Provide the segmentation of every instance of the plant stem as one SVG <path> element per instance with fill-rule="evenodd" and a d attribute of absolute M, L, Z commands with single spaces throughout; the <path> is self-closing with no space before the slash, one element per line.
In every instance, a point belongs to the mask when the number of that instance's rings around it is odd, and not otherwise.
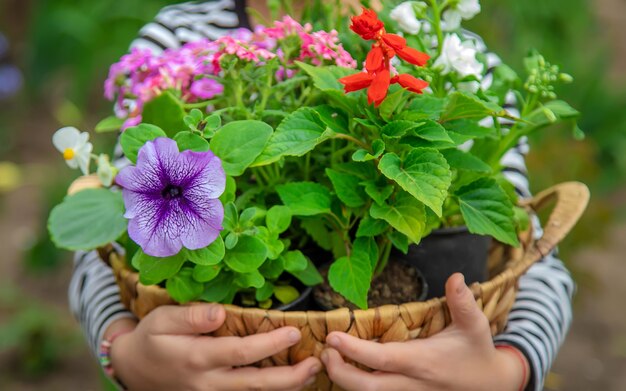
<path fill-rule="evenodd" d="M 336 133 L 333 137 L 333 138 L 340 139 L 344 139 L 352 142 L 360 146 L 360 147 L 369 151 L 371 151 L 370 147 L 366 144 L 352 136 L 342 133 Z"/>
<path fill-rule="evenodd" d="M 384 270 L 388 263 L 392 246 L 391 240 L 385 238 L 385 243 L 383 248 L 383 252 L 375 269 L 373 275 L 374 277 L 380 275 Z"/>

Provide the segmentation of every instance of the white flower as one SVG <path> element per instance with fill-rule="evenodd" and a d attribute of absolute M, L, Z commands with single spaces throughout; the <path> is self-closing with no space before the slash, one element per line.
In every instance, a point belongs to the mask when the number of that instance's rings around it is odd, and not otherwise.
<path fill-rule="evenodd" d="M 414 6 L 416 3 L 412 1 L 407 1 L 400 4 L 393 9 L 389 14 L 392 20 L 396 21 L 399 25 L 400 29 L 407 33 L 415 35 L 419 33 L 421 28 L 421 23 L 416 14 Z"/>
<path fill-rule="evenodd" d="M 117 169 L 110 164 L 110 161 L 108 156 L 104 154 L 99 154 L 97 161 L 98 166 L 97 171 L 97 175 L 102 184 L 106 187 L 111 187 L 114 178 L 117 173 Z"/>
<path fill-rule="evenodd" d="M 455 30 L 459 28 L 462 20 L 468 20 L 472 18 L 482 10 L 478 0 L 459 0 L 457 4 L 454 5 L 443 13 L 442 18 L 442 29 L 448 31 Z"/>
<path fill-rule="evenodd" d="M 451 72 L 456 72 L 462 78 L 472 75 L 478 79 L 482 78 L 483 64 L 476 60 L 476 55 L 477 51 L 472 41 L 468 41 L 462 42 L 458 35 L 454 34 L 446 35 L 443 45 L 440 57 L 435 61 L 434 66 L 442 68 L 442 74 L 447 74 Z"/>
<path fill-rule="evenodd" d="M 83 174 L 87 175 L 89 172 L 89 166 L 91 154 L 93 148 L 92 144 L 88 142 L 89 136 L 88 132 L 81 132 L 73 127 L 65 127 L 56 131 L 52 139 L 53 145 L 62 153 L 63 157 L 70 168 L 80 168 Z"/>

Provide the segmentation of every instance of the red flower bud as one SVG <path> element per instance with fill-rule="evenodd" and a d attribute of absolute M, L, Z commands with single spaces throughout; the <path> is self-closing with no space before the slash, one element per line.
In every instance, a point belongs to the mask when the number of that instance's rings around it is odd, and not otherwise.
<path fill-rule="evenodd" d="M 388 69 L 383 69 L 376 74 L 368 90 L 368 103 L 370 104 L 374 103 L 377 108 L 386 97 L 390 83 L 390 73 Z"/>
<path fill-rule="evenodd" d="M 383 22 L 379 20 L 376 13 L 372 10 L 363 7 L 362 15 L 352 17 L 351 19 L 352 23 L 350 29 L 359 35 L 366 40 L 371 40 L 375 38 L 384 27 Z"/>
<path fill-rule="evenodd" d="M 383 34 L 382 36 L 382 40 L 388 45 L 397 51 L 404 49 L 406 46 L 406 39 L 398 35 L 394 34 Z"/>
<path fill-rule="evenodd" d="M 400 84 L 404 88 L 415 93 L 421 94 L 423 89 L 427 87 L 429 83 L 423 80 L 415 78 L 411 75 L 407 74 L 400 74 L 392 78 L 391 83 L 395 84 L 396 83 Z"/>
<path fill-rule="evenodd" d="M 383 68 L 384 64 L 384 54 L 383 49 L 379 46 L 374 46 L 367 55 L 366 60 L 366 71 L 373 73 Z"/>
<path fill-rule="evenodd" d="M 423 53 L 415 49 L 409 47 L 405 47 L 402 49 L 396 51 L 396 54 L 402 59 L 412 64 L 420 66 L 424 66 L 430 58 L 426 53 Z"/>
<path fill-rule="evenodd" d="M 339 79 L 339 82 L 343 84 L 345 93 L 360 90 L 369 87 L 372 83 L 373 78 L 374 80 L 374 75 L 365 72 L 362 72 L 347 76 Z"/>

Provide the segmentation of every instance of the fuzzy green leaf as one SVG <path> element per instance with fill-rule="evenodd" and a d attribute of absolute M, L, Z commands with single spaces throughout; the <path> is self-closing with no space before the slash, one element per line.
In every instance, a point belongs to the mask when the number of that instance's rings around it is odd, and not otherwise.
<path fill-rule="evenodd" d="M 445 122 L 456 119 L 473 118 L 482 118 L 490 116 L 502 115 L 505 111 L 501 107 L 496 104 L 482 100 L 475 96 L 465 92 L 457 91 L 449 95 L 447 104 L 439 122 Z"/>
<path fill-rule="evenodd" d="M 347 206 L 353 208 L 357 208 L 363 206 L 367 201 L 367 196 L 362 186 L 360 185 L 361 179 L 355 176 L 327 168 L 325 171 L 331 182 L 338 198 Z"/>
<path fill-rule="evenodd" d="M 518 246 L 519 242 L 516 234 L 513 207 L 513 205 L 504 190 L 498 185 L 496 181 L 490 178 L 483 178 L 461 188 L 456 194 L 459 200 L 460 209 L 469 231 L 476 234 L 489 235 L 502 242 L 514 246 Z"/>
<path fill-rule="evenodd" d="M 397 194 L 396 199 L 391 205 L 387 204 L 379 205 L 373 203 L 370 209 L 370 214 L 373 218 L 387 221 L 393 228 L 407 236 L 413 243 L 419 243 L 424 233 L 426 221 L 425 209 L 423 204 L 407 193 L 401 192 Z"/>
<path fill-rule="evenodd" d="M 324 281 L 323 278 L 311 260 L 307 259 L 307 265 L 304 270 L 294 271 L 290 273 L 300 280 L 304 285 L 309 286 L 314 286 L 320 284 Z"/>
<path fill-rule="evenodd" d="M 174 138 L 178 146 L 180 151 L 189 150 L 199 152 L 205 152 L 209 150 L 209 144 L 206 139 L 194 133 L 188 131 L 184 131 L 176 134 Z"/>
<path fill-rule="evenodd" d="M 305 107 L 299 109 L 291 114 L 282 121 L 270 138 L 260 156 L 254 161 L 253 166 L 261 166 L 273 163 L 286 156 L 302 156 L 314 149 L 319 144 L 330 138 L 334 133 L 323 121 L 318 113 L 312 108 Z"/>
<path fill-rule="evenodd" d="M 291 223 L 292 215 L 290 210 L 287 206 L 275 205 L 268 210 L 266 216 L 266 224 L 269 231 L 275 234 L 279 234 L 287 230 Z"/>
<path fill-rule="evenodd" d="M 335 260 L 331 266 L 328 273 L 328 280 L 332 288 L 361 309 L 368 309 L 367 298 L 373 271 L 370 260 L 364 252 L 355 252 L 349 257 L 345 256 Z"/>
<path fill-rule="evenodd" d="M 153 124 L 163 129 L 170 138 L 174 137 L 179 132 L 188 129 L 183 119 L 186 115 L 181 103 L 171 92 L 167 91 L 145 104 L 142 113 L 142 120 L 144 123 Z"/>
<path fill-rule="evenodd" d="M 398 155 L 392 153 L 388 153 L 384 155 L 379 164 L 379 169 L 385 176 L 399 184 L 403 189 L 432 209 L 438 216 L 442 216 L 442 206 L 447 196 L 447 191 L 451 183 L 451 176 L 450 167 L 441 153 L 435 149 L 419 148 L 413 150 L 408 154 L 403 162 Z"/>
<path fill-rule="evenodd" d="M 486 163 L 474 155 L 470 153 L 466 152 L 456 149 L 450 149 L 442 151 L 443 156 L 444 156 L 451 168 L 459 170 L 476 171 L 476 172 L 489 173 L 492 171 L 490 166 Z"/>
<path fill-rule="evenodd" d="M 298 250 L 293 251 L 289 251 L 283 254 L 282 256 L 284 268 L 289 272 L 293 272 L 302 271 L 307 268 L 308 261 L 302 252 Z"/>

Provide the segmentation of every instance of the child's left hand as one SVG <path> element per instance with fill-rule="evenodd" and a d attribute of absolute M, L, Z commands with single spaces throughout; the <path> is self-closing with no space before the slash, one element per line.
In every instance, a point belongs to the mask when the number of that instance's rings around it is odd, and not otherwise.
<path fill-rule="evenodd" d="M 327 342 L 332 348 L 326 349 L 321 355 L 331 381 L 348 390 L 489 390 L 516 391 L 527 382 L 528 363 L 524 362 L 525 370 L 516 354 L 508 349 L 496 349 L 492 339 L 488 320 L 478 307 L 471 292 L 464 282 L 463 275 L 455 274 L 446 283 L 446 296 L 452 319 L 452 324 L 440 333 L 426 339 L 384 344 L 363 340 L 344 333 L 334 332 L 328 335 Z M 352 365 L 345 363 L 341 355 L 348 357 L 375 370 L 372 374 L 359 369 Z"/>

